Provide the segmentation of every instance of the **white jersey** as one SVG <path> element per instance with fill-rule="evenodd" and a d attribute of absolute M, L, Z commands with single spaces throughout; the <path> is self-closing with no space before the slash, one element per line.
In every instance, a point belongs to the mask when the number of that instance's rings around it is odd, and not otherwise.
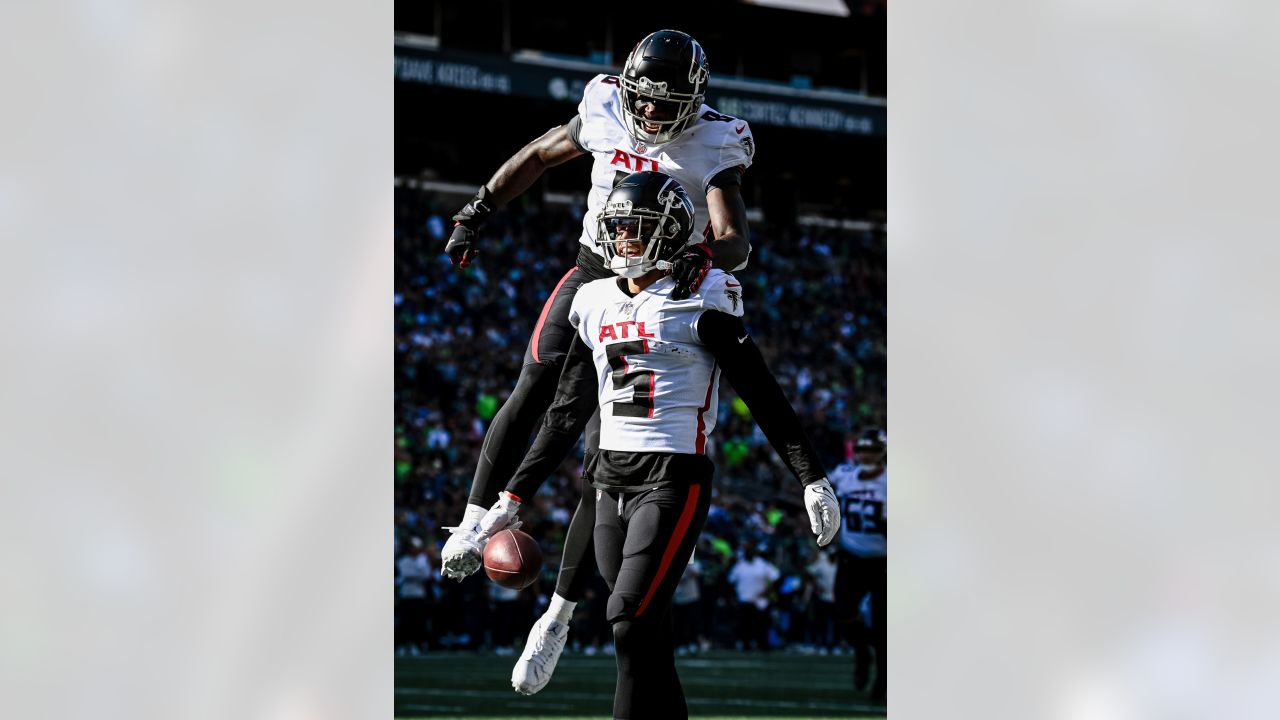
<path fill-rule="evenodd" d="M 741 284 L 729 273 L 712 268 L 696 294 L 682 301 L 669 298 L 675 282 L 668 276 L 659 280 L 632 298 L 622 291 L 615 277 L 598 280 L 582 285 L 572 303 L 568 318 L 591 351 L 596 365 L 601 423 L 600 449 L 616 451 L 704 454 L 706 440 L 716 424 L 720 371 L 711 352 L 700 342 L 695 325 L 708 309 L 742 317 Z"/>
<path fill-rule="evenodd" d="M 622 176 L 641 171 L 660 171 L 676 178 L 694 203 L 696 224 L 688 241 L 695 244 L 707 237 L 710 220 L 706 198 L 709 183 L 714 176 L 729 168 L 750 166 L 755 149 L 751 130 L 746 121 L 722 115 L 704 104 L 690 127 L 674 139 L 662 145 L 638 144 L 627 132 L 627 122 L 622 113 L 618 77 L 600 74 L 588 82 L 577 110 L 582 122 L 576 141 L 593 156 L 592 182 L 580 242 L 603 258 L 603 252 L 596 244 L 598 217 L 610 193 Z"/>
<path fill-rule="evenodd" d="M 887 518 L 887 467 L 878 475 L 868 479 L 859 479 L 860 468 L 856 463 L 846 462 L 835 469 L 830 476 L 841 504 L 843 515 L 843 524 L 840 533 L 840 546 L 842 550 L 858 557 L 885 557 L 887 553 L 885 522 Z"/>

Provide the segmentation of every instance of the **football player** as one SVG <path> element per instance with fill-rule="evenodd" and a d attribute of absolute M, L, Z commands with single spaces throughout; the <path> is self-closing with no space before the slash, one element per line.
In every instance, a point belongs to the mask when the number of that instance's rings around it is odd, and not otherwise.
<path fill-rule="evenodd" d="M 679 257 L 696 214 L 692 202 L 676 180 L 664 173 L 645 171 L 628 176 L 611 192 L 599 216 L 597 234 L 611 269 L 620 277 L 593 281 L 580 288 L 569 310 L 569 322 L 576 328 L 553 401 L 536 439 L 498 504 L 481 519 L 482 526 L 495 532 L 515 520 L 519 497 L 530 497 L 573 447 L 587 421 L 598 408 L 601 427 L 598 452 L 592 455 L 585 474 L 596 494 L 595 557 L 610 589 L 606 612 L 613 629 L 618 672 L 613 718 L 684 718 L 688 714 L 676 668 L 668 613 L 673 592 L 690 557 L 710 506 L 713 464 L 705 454 L 706 442 L 717 421 L 718 387 L 722 372 L 744 400 L 769 441 L 802 486 L 803 502 L 819 547 L 833 541 L 841 524 L 836 496 L 792 408 L 744 326 L 741 286 L 731 274 L 713 268 L 693 295 L 677 297 L 678 281 L 663 268 Z M 535 666 L 539 688 L 549 678 L 553 664 Z"/>
<path fill-rule="evenodd" d="M 621 75 L 598 75 L 587 84 L 575 118 L 528 144 L 507 161 L 454 218 L 456 225 L 445 249 L 456 266 L 465 267 L 481 252 L 480 227 L 491 213 L 529 188 L 545 170 L 589 153 L 594 162 L 576 265 L 562 276 L 545 303 L 530 340 L 516 385 L 487 430 L 464 516 L 442 549 L 442 574 L 460 580 L 479 569 L 486 534 L 477 524 L 509 479 L 523 453 L 536 422 L 551 401 L 573 332 L 567 318 L 571 301 L 584 282 L 610 277 L 620 258 L 607 256 L 598 241 L 596 219 L 615 183 L 636 170 L 662 170 L 688 189 L 697 217 L 707 220 L 697 227 L 689 225 L 670 264 L 674 298 L 689 298 L 712 268 L 739 269 L 746 265 L 750 249 L 746 210 L 740 195 L 740 176 L 751 163 L 756 148 L 747 122 L 720 114 L 703 103 L 709 76 L 707 58 L 700 45 L 686 33 L 665 29 L 643 38 L 628 56 Z M 555 594 L 547 612 L 530 631 L 529 648 L 557 657 L 563 647 L 567 622 L 588 581 L 590 562 L 595 495 L 585 492 L 570 524 Z M 598 447 L 598 421 L 587 425 L 587 457 Z"/>
<path fill-rule="evenodd" d="M 872 701 L 884 702 L 886 689 L 886 621 L 887 491 L 887 444 L 883 430 L 867 429 L 854 442 L 853 459 L 837 467 L 832 475 L 846 520 L 840 537 L 836 589 L 837 620 L 854 653 L 854 687 L 860 691 L 866 691 L 871 665 L 871 650 L 875 653 L 876 678 L 869 690 Z"/>

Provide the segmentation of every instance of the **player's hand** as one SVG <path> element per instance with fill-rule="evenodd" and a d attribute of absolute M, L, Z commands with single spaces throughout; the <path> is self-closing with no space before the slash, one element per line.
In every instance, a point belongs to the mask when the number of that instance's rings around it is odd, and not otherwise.
<path fill-rule="evenodd" d="M 804 490 L 804 504 L 808 514 L 812 531 L 817 537 L 817 543 L 819 547 L 825 546 L 833 540 L 840 528 L 842 520 L 837 499 L 828 479 L 824 479 L 807 485 Z"/>
<path fill-rule="evenodd" d="M 682 300 L 687 298 L 697 291 L 712 266 L 713 252 L 706 242 L 686 248 L 672 263 L 671 275 L 676 283 L 671 295 L 672 300 Z"/>
<path fill-rule="evenodd" d="M 489 191 L 486 186 L 482 186 L 475 196 L 456 214 L 452 218 L 456 224 L 445 249 L 453 265 L 464 269 L 477 255 L 478 229 L 493 210 Z"/>
<path fill-rule="evenodd" d="M 475 231 L 459 223 L 454 226 L 453 232 L 446 246 L 445 250 L 451 260 L 451 264 L 460 268 L 465 268 L 477 257 L 476 242 L 478 235 Z"/>
<path fill-rule="evenodd" d="M 508 492 L 504 491 L 500 493 L 499 498 L 487 513 L 480 519 L 478 538 L 482 544 L 495 534 L 505 529 L 518 529 L 523 523 L 516 517 L 521 504 L 518 498 Z"/>

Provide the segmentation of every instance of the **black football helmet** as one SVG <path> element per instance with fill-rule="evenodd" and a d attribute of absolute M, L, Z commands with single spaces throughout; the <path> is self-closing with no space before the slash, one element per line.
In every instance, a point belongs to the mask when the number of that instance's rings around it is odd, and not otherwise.
<path fill-rule="evenodd" d="M 660 262 L 669 263 L 677 256 L 688 240 L 694 226 L 695 211 L 691 199 L 675 179 L 662 172 L 640 172 L 626 176 L 612 191 L 599 215 L 596 241 L 603 250 L 606 263 L 615 274 L 630 278 L 638 277 L 658 267 Z M 636 255 L 624 246 L 638 241 L 643 249 Z"/>
<path fill-rule="evenodd" d="M 873 466 L 883 464 L 887 455 L 887 441 L 885 431 L 879 428 L 870 428 L 865 430 L 860 434 L 855 443 L 855 456 L 860 464 Z"/>
<path fill-rule="evenodd" d="M 697 117 L 704 100 L 709 74 L 706 56 L 700 44 L 686 33 L 673 30 L 662 30 L 649 35 L 638 43 L 627 58 L 620 80 L 623 113 L 628 121 L 630 134 L 639 142 L 658 145 L 668 142 L 689 128 Z M 651 101 L 660 107 L 664 120 L 644 120 L 642 105 Z M 645 123 L 658 128 L 653 133 L 645 128 Z"/>

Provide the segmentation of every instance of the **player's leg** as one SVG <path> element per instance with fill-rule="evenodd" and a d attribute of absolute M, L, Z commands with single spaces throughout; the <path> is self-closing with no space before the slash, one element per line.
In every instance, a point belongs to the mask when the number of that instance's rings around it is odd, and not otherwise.
<path fill-rule="evenodd" d="M 513 668 L 511 680 L 514 689 L 524 694 L 532 694 L 541 690 L 550 680 L 567 640 L 570 620 L 577 601 L 581 598 L 593 572 L 593 536 L 596 513 L 596 491 L 585 483 L 578 507 L 571 520 L 565 543 L 561 568 L 555 593 L 552 597 L 547 610 L 531 627 L 524 649 Z"/>
<path fill-rule="evenodd" d="M 568 320 L 568 313 L 577 290 L 588 279 L 576 265 L 563 275 L 545 302 L 525 352 L 520 379 L 511 395 L 498 411 L 486 433 L 473 481 L 469 503 L 486 508 L 494 502 L 522 460 L 535 425 L 552 401 L 563 363 L 575 330 Z"/>
<path fill-rule="evenodd" d="M 552 401 L 564 359 L 574 331 L 567 318 L 574 294 L 586 278 L 576 266 L 563 275 L 545 302 L 526 351 L 521 373 L 511 395 L 498 411 L 486 432 L 463 520 L 452 533 L 441 553 L 442 574 L 460 580 L 480 568 L 483 545 L 476 537 L 480 520 L 514 473 L 523 457 L 536 422 Z"/>
<path fill-rule="evenodd" d="M 596 504 L 595 492 L 586 479 L 584 469 L 583 488 L 578 506 L 571 519 L 565 541 L 556 589 L 544 615 L 537 620 L 531 629 L 524 649 L 513 668 L 512 677 L 513 688 L 524 694 L 534 694 L 548 683 L 566 643 L 569 624 L 577 602 L 581 600 L 594 574 L 593 540 Z M 584 468 L 590 467 L 592 458 L 599 449 L 600 418 L 598 408 L 589 421 L 585 431 L 586 441 Z"/>
<path fill-rule="evenodd" d="M 883 557 L 870 563 L 871 567 L 870 580 L 871 590 L 872 616 L 871 642 L 876 658 L 876 674 L 870 696 L 872 701 L 882 702 L 886 699 L 887 681 L 887 585 L 886 562 Z"/>
<path fill-rule="evenodd" d="M 687 709 L 675 666 L 669 614 L 672 594 L 691 556 L 710 504 L 710 472 L 689 486 L 657 489 L 629 496 L 623 512 L 626 533 L 622 548 L 622 558 L 608 603 L 609 619 L 613 625 L 618 674 L 614 706 L 614 718 L 687 718 Z M 613 508 L 599 507 L 598 519 L 617 511 Z M 606 572 L 604 556 L 596 550 L 602 572 Z"/>
<path fill-rule="evenodd" d="M 495 415 L 485 436 L 468 500 L 469 505 L 487 510 L 497 499 L 499 493 L 514 474 L 524 456 L 528 441 L 538 420 L 552 401 L 563 364 L 563 354 L 556 363 L 525 363 L 510 395 Z"/>
<path fill-rule="evenodd" d="M 838 552 L 837 569 L 835 585 L 835 619 L 837 638 L 845 641 L 853 652 L 853 683 L 855 690 L 863 687 L 865 667 L 860 667 L 857 646 L 860 641 L 856 628 L 858 600 L 855 596 L 857 588 L 854 576 L 853 558 L 845 552 Z"/>
<path fill-rule="evenodd" d="M 594 490 L 584 477 L 579 505 L 570 521 L 556 587 L 556 594 L 574 603 L 580 600 L 592 578 L 594 567 L 593 536 L 595 523 L 596 501 Z M 584 476 L 598 450 L 600 434 L 600 415 L 598 407 L 588 422 L 585 432 Z"/>
<path fill-rule="evenodd" d="M 530 695 L 541 690 L 550 680 L 567 638 L 569 614 L 573 605 L 557 592 L 553 597 L 547 612 L 531 628 L 525 648 L 513 669 L 512 686 L 518 692 Z M 580 523 L 586 518 L 594 519 L 595 525 L 585 544 L 587 548 L 594 547 L 601 573 L 611 591 L 614 586 L 621 564 L 624 534 L 621 518 L 617 512 L 597 513 L 597 490 L 585 484 L 580 505 L 571 524 Z M 566 558 L 581 551 L 583 540 L 580 526 L 577 536 L 570 533 L 576 548 L 566 547 Z M 617 498 L 606 493 L 602 495 L 606 507 L 616 506 Z M 582 572 L 579 576 L 592 577 L 590 572 Z M 566 546 L 570 545 L 570 537 L 566 537 Z"/>
<path fill-rule="evenodd" d="M 869 649 L 870 644 L 867 624 L 862 615 L 862 604 L 868 590 L 866 565 L 861 559 L 842 552 L 839 561 L 836 584 L 837 622 L 841 635 L 851 647 L 853 658 L 853 684 L 856 691 L 865 691 L 870 674 L 871 660 Z"/>

